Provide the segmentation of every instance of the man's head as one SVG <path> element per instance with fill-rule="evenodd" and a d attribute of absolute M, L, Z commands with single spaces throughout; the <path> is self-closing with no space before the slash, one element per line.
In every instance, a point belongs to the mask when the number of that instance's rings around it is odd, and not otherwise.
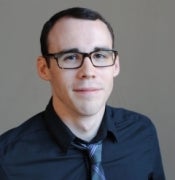
<path fill-rule="evenodd" d="M 59 12 L 50 18 L 51 19 L 47 21 L 43 27 L 41 34 L 40 41 L 41 47 L 41 51 L 42 55 L 45 55 L 49 53 L 48 50 L 48 45 L 49 47 L 48 41 L 48 37 L 49 33 L 53 27 L 56 23 L 58 21 L 62 18 L 66 17 L 70 17 L 78 19 L 87 20 L 93 20 L 93 21 L 98 19 L 104 23 L 105 23 L 111 35 L 112 41 L 112 45 L 114 48 L 114 34 L 113 30 L 111 26 L 99 13 L 86 8 L 75 7 L 73 8 L 67 9 Z"/>
<path fill-rule="evenodd" d="M 113 49 L 113 33 L 109 29 L 105 22 L 101 20 L 101 16 L 96 13 L 96 17 L 90 10 L 76 8 L 63 11 L 52 17 L 51 24 L 46 23 L 49 28 L 45 26 L 41 38 L 45 44 L 43 50 L 43 56 L 38 57 L 37 65 L 39 76 L 43 79 L 49 81 L 51 86 L 54 106 L 57 110 L 58 114 L 62 113 L 65 115 L 71 115 L 71 119 L 80 116 L 91 116 L 103 111 L 108 98 L 109 97 L 113 87 L 113 78 L 118 75 L 120 69 L 118 55 Z M 79 17 L 79 14 L 84 17 L 88 16 L 83 14 L 87 11 L 90 13 L 87 18 L 78 18 L 66 14 L 68 12 L 74 12 Z M 65 14 L 66 16 L 61 15 L 61 19 L 59 14 Z M 47 60 L 46 60 L 48 56 L 49 66 Z"/>

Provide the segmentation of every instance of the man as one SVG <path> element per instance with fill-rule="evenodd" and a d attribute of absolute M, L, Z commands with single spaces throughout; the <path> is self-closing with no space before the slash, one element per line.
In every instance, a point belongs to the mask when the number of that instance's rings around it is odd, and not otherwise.
<path fill-rule="evenodd" d="M 118 52 L 114 49 L 114 36 L 113 31 L 109 23 L 98 13 L 88 9 L 80 8 L 71 8 L 60 12 L 53 16 L 44 26 L 41 35 L 41 46 L 42 56 L 38 57 L 37 62 L 37 67 L 39 76 L 50 83 L 52 92 L 52 97 L 45 111 L 38 114 L 18 127 L 6 133 L 0 137 L 0 180 L 70 180 L 74 179 L 79 180 L 94 179 L 119 180 L 165 180 L 163 171 L 159 147 L 156 132 L 154 126 L 148 118 L 140 114 L 127 110 L 114 108 L 105 105 L 111 93 L 113 86 L 113 80 L 119 73 L 120 69 Z M 93 162 L 96 158 L 98 162 Z"/>

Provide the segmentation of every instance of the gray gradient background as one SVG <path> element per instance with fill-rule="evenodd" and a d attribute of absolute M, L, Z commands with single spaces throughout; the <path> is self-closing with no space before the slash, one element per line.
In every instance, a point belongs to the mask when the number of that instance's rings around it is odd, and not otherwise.
<path fill-rule="evenodd" d="M 116 78 L 114 90 L 109 102 L 113 106 L 128 108 L 146 114 L 151 118 L 157 129 L 160 143 L 165 171 L 168 180 L 175 180 L 175 171 L 175 137 L 174 133 L 175 123 L 174 115 L 175 109 L 174 105 L 175 101 L 175 39 L 175 0 L 83 0 L 27 0 L 0 0 L 0 113 L 1 117 L 0 122 L 0 134 L 13 127 L 17 126 L 33 115 L 43 110 L 48 102 L 50 95 L 50 88 L 47 82 L 40 80 L 37 75 L 35 66 L 37 57 L 40 53 L 39 38 L 41 29 L 44 22 L 52 15 L 58 11 L 73 6 L 82 6 L 92 8 L 102 13 L 111 23 L 117 33 L 116 40 L 116 47 L 120 53 L 121 71 L 120 75 Z"/>

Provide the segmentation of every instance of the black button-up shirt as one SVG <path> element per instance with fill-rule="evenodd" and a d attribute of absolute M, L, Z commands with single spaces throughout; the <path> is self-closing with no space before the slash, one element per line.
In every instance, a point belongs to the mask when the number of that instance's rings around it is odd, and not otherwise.
<path fill-rule="evenodd" d="M 87 155 L 77 149 L 70 143 L 77 138 L 63 122 L 62 122 L 53 109 L 52 102 L 50 102 L 45 111 L 33 117 L 18 127 L 7 132 L 0 137 L 0 180 L 89 180 L 89 164 Z M 103 139 L 102 164 L 104 171 L 107 180 L 165 180 L 156 132 L 154 126 L 148 118 L 140 114 L 123 109 L 119 109 L 106 106 L 105 113 L 97 135 L 91 142 L 96 142 Z"/>

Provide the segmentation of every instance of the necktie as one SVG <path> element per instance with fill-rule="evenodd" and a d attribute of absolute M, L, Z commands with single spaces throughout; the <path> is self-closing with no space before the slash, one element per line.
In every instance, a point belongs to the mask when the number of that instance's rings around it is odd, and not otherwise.
<path fill-rule="evenodd" d="M 105 180 L 104 172 L 101 164 L 102 145 L 102 142 L 98 142 L 98 143 L 88 145 L 84 144 L 78 144 L 73 143 L 73 145 L 79 149 L 84 150 L 86 150 L 88 153 L 91 164 L 91 180 Z"/>

